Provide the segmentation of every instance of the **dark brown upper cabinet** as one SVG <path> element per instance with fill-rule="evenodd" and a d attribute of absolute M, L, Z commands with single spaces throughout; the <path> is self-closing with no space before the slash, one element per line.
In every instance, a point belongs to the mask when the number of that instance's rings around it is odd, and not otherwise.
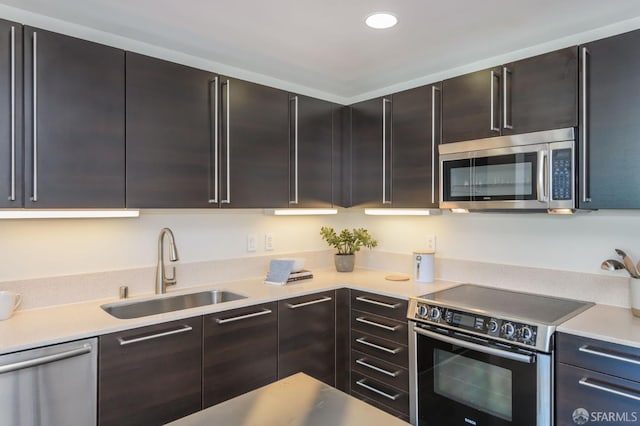
<path fill-rule="evenodd" d="M 0 74 L 0 185 L 0 208 L 23 207 L 23 167 L 22 84 L 22 47 L 23 29 L 22 25 L 0 19 L 0 69 L 7 71 Z"/>
<path fill-rule="evenodd" d="M 392 99 L 391 177 L 391 190 L 390 199 L 392 207 L 411 208 L 438 208 L 438 146 L 440 142 L 440 112 L 441 90 L 439 84 L 433 84 L 393 94 Z"/>
<path fill-rule="evenodd" d="M 215 122 L 217 79 L 213 73 L 133 53 L 127 51 L 126 58 L 126 158 L 127 206 L 139 208 L 197 208 L 218 207 L 216 180 L 216 147 Z"/>
<path fill-rule="evenodd" d="M 581 93 L 584 97 L 581 101 L 580 151 L 578 160 L 579 178 L 579 207 L 589 209 L 640 209 L 640 175 L 638 167 L 640 159 L 640 142 L 638 138 L 640 130 L 640 57 L 637 53 L 640 45 L 640 30 L 585 44 L 581 49 Z"/>
<path fill-rule="evenodd" d="M 290 156 L 289 143 L 289 93 L 277 89 L 227 77 L 220 77 L 220 149 L 219 162 L 220 180 L 219 203 L 222 208 L 272 208 L 289 206 L 289 160 Z"/>
<path fill-rule="evenodd" d="M 332 173 L 332 163 L 334 127 L 334 116 L 337 109 L 336 105 L 329 102 L 301 95 L 290 95 L 290 156 L 289 167 L 290 171 L 289 200 L 289 206 L 293 208 L 324 208 L 333 206 L 332 194 L 333 190 Z"/>
<path fill-rule="evenodd" d="M 424 208 L 437 207 L 437 149 L 440 139 L 440 85 L 436 84 L 416 88 L 384 97 L 362 102 L 352 105 L 352 125 L 351 129 L 352 157 L 352 205 L 362 207 L 396 207 L 403 208 L 420 207 Z"/>
<path fill-rule="evenodd" d="M 561 128 L 574 127 L 578 126 L 578 51 L 575 46 L 496 67 L 456 77 L 443 81 L 442 126 L 443 143 L 480 139 L 495 136 L 517 134 Z"/>
<path fill-rule="evenodd" d="M 123 208 L 125 204 L 125 75 L 124 51 L 90 42 L 30 27 L 24 27 L 24 113 L 25 155 L 24 206 L 30 208 Z"/>

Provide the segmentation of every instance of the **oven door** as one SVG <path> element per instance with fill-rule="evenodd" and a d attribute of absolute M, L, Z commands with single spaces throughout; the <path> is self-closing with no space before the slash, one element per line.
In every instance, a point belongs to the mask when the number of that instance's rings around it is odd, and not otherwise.
<path fill-rule="evenodd" d="M 419 325 L 414 323 L 412 341 L 414 359 L 412 359 L 412 389 L 416 389 L 416 395 L 412 399 L 412 421 L 421 426 L 455 426 L 464 425 L 487 426 L 551 426 L 551 355 L 509 351 L 475 342 L 481 339 L 450 331 Z"/>

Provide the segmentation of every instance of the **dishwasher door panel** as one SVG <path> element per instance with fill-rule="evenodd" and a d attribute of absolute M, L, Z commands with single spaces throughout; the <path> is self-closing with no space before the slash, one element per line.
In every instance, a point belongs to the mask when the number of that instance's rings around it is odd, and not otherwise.
<path fill-rule="evenodd" d="M 94 338 L 24 351 L 0 356 L 0 425 L 39 426 L 74 426 L 95 425 L 97 418 L 97 339 Z"/>

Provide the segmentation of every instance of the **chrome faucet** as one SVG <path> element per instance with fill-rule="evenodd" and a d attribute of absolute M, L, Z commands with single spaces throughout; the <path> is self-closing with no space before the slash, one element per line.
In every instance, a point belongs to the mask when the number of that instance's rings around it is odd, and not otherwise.
<path fill-rule="evenodd" d="M 176 276 L 176 269 L 174 265 L 172 276 L 168 277 L 165 272 L 164 257 L 164 238 L 166 235 L 169 239 L 169 260 L 172 262 L 176 262 L 179 258 L 173 233 L 169 228 L 163 228 L 160 233 L 158 241 L 158 260 L 156 274 L 156 281 L 155 290 L 156 294 L 165 294 L 167 286 L 175 285 L 177 283 Z"/>

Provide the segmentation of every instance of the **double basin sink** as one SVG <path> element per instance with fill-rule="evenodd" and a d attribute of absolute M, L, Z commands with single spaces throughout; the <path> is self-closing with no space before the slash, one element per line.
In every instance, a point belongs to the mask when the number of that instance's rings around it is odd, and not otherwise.
<path fill-rule="evenodd" d="M 121 319 L 131 319 L 192 308 L 222 303 L 237 300 L 245 299 L 246 296 L 223 290 L 211 290 L 201 292 L 193 293 L 135 301 L 119 302 L 101 305 L 102 309 L 114 317 Z"/>

